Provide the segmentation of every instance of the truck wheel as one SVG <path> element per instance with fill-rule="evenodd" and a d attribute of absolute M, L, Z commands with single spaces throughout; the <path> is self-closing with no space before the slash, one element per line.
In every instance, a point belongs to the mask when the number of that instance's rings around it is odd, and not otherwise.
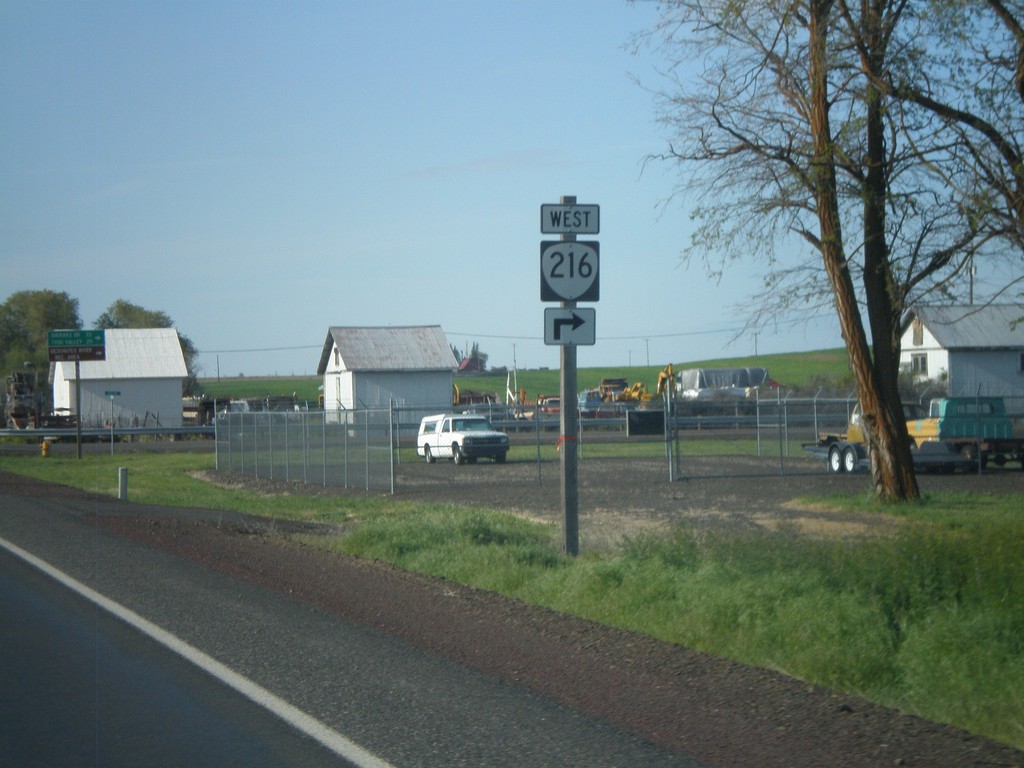
<path fill-rule="evenodd" d="M 426 463 L 431 464 L 435 463 L 436 457 L 432 453 L 429 445 L 424 445 L 424 456 Z"/>
<path fill-rule="evenodd" d="M 494 460 L 497 463 L 505 463 L 506 459 L 506 453 L 502 452 L 495 455 Z"/>
<path fill-rule="evenodd" d="M 452 452 L 453 460 L 456 465 L 461 465 L 467 463 L 467 457 L 463 453 L 457 443 L 452 443 Z"/>
<path fill-rule="evenodd" d="M 830 473 L 839 473 L 844 471 L 844 468 L 841 451 L 837 446 L 834 446 L 829 449 L 827 467 Z"/>
<path fill-rule="evenodd" d="M 856 470 L 858 462 L 858 459 L 856 451 L 852 446 L 848 446 L 843 452 L 842 457 L 843 469 L 847 472 L 852 472 Z"/>

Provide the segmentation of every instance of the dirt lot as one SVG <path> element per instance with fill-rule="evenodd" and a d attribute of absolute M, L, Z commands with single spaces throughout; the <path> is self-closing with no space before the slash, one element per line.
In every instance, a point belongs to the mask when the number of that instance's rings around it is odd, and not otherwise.
<path fill-rule="evenodd" d="M 579 504 L 581 547 L 603 548 L 625 535 L 662 529 L 677 523 L 748 530 L 790 528 L 814 535 L 853 535 L 887 525 L 875 515 L 826 511 L 800 499 L 838 494 L 871 493 L 867 474 L 831 474 L 824 471 L 824 464 L 807 457 L 769 458 L 713 457 L 683 458 L 673 469 L 671 481 L 666 459 L 589 459 L 584 456 L 579 469 Z M 483 460 L 473 465 L 406 463 L 396 467 L 396 498 L 407 500 L 442 500 L 500 508 L 531 517 L 558 522 L 562 519 L 561 469 L 556 462 L 494 464 Z M 983 476 L 972 473 L 921 475 L 919 481 L 923 492 L 946 490 L 1020 495 L 1024 499 L 1024 472 L 1018 466 L 988 469 Z"/>
<path fill-rule="evenodd" d="M 126 517 L 123 505 L 107 505 L 119 511 L 101 517 L 108 529 L 272 588 L 403 637 L 434 652 L 581 709 L 711 766 L 1024 766 L 1024 753 L 853 697 L 816 688 L 773 672 L 751 668 L 452 584 L 405 573 L 388 566 L 320 552 L 277 535 L 253 536 L 260 522 L 241 518 L 229 525 L 197 521 L 195 511 L 146 508 Z M 606 546 L 628 532 L 659 529 L 678 521 L 756 531 L 784 526 L 813 535 L 858 535 L 884 525 L 869 516 L 826 512 L 794 501 L 797 496 L 867 491 L 866 476 L 827 475 L 822 467 L 804 458 L 788 460 L 783 475 L 777 459 L 693 459 L 683 462 L 681 478 L 669 483 L 665 462 L 584 459 L 580 471 L 580 520 L 582 548 Z M 397 498 L 484 504 L 541 519 L 561 519 L 560 473 L 556 462 L 463 465 L 416 463 L 399 465 L 396 472 Z M 954 488 L 970 492 L 1024 494 L 1024 473 L 1018 468 L 991 471 L 984 475 L 924 476 L 923 489 Z M 85 494 L 0 473 L 0 493 L 78 497 Z M 265 492 L 344 494 L 355 492 L 223 476 L 218 481 L 238 482 Z"/>

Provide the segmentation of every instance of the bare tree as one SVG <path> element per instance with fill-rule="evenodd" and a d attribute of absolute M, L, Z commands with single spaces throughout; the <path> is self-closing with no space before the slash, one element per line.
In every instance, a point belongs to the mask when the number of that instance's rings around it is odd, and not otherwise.
<path fill-rule="evenodd" d="M 766 278 L 751 325 L 799 314 L 817 315 L 831 302 L 838 317 L 854 374 L 869 441 L 876 492 L 887 499 L 910 499 L 918 493 L 898 389 L 900 319 L 910 303 L 932 293 L 955 294 L 960 288 L 956 279 L 975 257 L 1019 259 L 1011 194 L 999 194 L 1019 184 L 1019 148 L 1024 112 L 1016 107 L 1016 121 L 1001 112 L 1013 91 L 1014 68 L 1000 65 L 1020 42 L 995 13 L 980 15 L 951 0 L 911 3 L 906 0 L 829 0 L 677 0 L 666 5 L 660 23 L 647 39 L 657 41 L 668 57 L 669 86 L 659 91 L 659 116 L 671 135 L 669 150 L 656 158 L 678 163 L 684 173 L 677 194 L 696 194 L 696 233 L 685 257 L 701 256 L 710 273 L 718 278 L 731 261 L 756 257 L 766 263 Z M 967 19 L 972 33 L 985 33 L 948 60 L 939 47 Z M 974 121 L 940 107 L 948 99 L 966 107 Z M 998 132 L 979 130 L 979 121 Z"/>

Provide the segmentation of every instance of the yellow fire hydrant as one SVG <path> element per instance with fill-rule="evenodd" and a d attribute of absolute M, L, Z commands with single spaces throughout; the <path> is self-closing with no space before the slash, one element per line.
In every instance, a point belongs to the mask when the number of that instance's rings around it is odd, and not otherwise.
<path fill-rule="evenodd" d="M 44 439 L 41 444 L 41 456 L 44 458 L 48 457 L 49 451 L 49 447 L 50 443 L 48 439 Z"/>

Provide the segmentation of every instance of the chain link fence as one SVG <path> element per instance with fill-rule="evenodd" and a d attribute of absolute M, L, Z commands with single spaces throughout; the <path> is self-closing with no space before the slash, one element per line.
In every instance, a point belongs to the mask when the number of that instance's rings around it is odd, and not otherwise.
<path fill-rule="evenodd" d="M 742 463 L 721 462 L 721 471 L 728 474 L 730 466 L 777 475 L 816 470 L 803 446 L 815 444 L 822 433 L 843 433 L 858 402 L 852 393 L 841 395 L 791 396 L 778 389 L 769 396 L 750 399 L 703 399 L 645 403 L 645 407 L 603 411 L 596 415 L 581 414 L 577 436 L 581 463 L 597 453 L 608 456 L 607 444 L 619 458 L 651 457 L 651 442 L 665 442 L 666 479 L 676 479 L 688 457 L 742 459 Z M 395 493 L 397 464 L 419 460 L 415 451 L 419 421 L 425 416 L 453 410 L 449 404 L 409 406 L 346 411 L 231 412 L 218 414 L 216 421 L 216 468 L 260 478 Z M 567 437 L 560 435 L 560 415 L 556 409 L 544 411 L 532 406 L 481 404 L 455 409 L 485 415 L 496 429 L 508 432 L 513 451 L 510 461 L 538 463 L 554 460 L 552 451 Z M 1008 411 L 1020 414 L 1024 408 L 1024 398 L 1007 397 Z M 919 405 L 927 413 L 928 398 L 923 396 Z"/>
<path fill-rule="evenodd" d="M 262 478 L 377 491 L 394 492 L 394 468 L 393 413 L 390 408 L 349 411 L 229 412 L 218 414 L 215 421 L 216 469 Z"/>

